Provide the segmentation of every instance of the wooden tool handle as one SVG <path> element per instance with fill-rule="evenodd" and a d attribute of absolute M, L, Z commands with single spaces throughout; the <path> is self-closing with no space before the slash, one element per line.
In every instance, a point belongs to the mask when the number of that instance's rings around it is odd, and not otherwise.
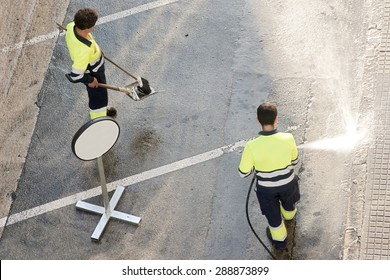
<path fill-rule="evenodd" d="M 103 54 L 106 60 L 113 64 L 114 65 L 128 75 L 134 79 L 137 80 L 137 77 L 132 74 L 113 61 L 104 55 L 104 52 Z"/>
<path fill-rule="evenodd" d="M 127 94 L 128 95 L 129 95 L 131 90 L 127 88 L 119 87 L 111 85 L 100 83 L 99 82 L 97 86 L 99 87 L 108 89 L 122 92 Z"/>
<path fill-rule="evenodd" d="M 66 31 L 67 31 L 66 27 L 56 22 L 56 23 L 59 28 L 60 29 Z"/>

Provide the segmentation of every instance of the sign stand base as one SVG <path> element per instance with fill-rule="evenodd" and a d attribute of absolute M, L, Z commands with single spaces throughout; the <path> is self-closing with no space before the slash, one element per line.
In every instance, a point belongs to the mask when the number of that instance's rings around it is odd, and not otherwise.
<path fill-rule="evenodd" d="M 101 214 L 102 216 L 91 237 L 92 241 L 99 241 L 101 236 L 109 221 L 112 218 L 124 221 L 130 223 L 134 225 L 138 225 L 142 218 L 114 210 L 117 204 L 125 189 L 123 186 L 118 186 L 109 204 L 111 214 L 107 215 L 104 207 L 96 205 L 83 201 L 79 201 L 75 204 L 77 209 L 86 211 L 92 213 L 97 214 Z"/>
<path fill-rule="evenodd" d="M 100 178 L 101 179 L 102 195 L 103 197 L 104 207 L 81 201 L 76 202 L 76 208 L 82 210 L 92 213 L 97 214 L 101 214 L 102 216 L 91 237 L 92 241 L 99 241 L 102 234 L 111 218 L 120 220 L 136 225 L 140 224 L 141 218 L 128 214 L 114 210 L 118 203 L 125 189 L 123 186 L 118 186 L 115 191 L 110 201 L 109 201 L 107 188 L 105 179 L 102 158 L 98 156 L 97 160 Z"/>

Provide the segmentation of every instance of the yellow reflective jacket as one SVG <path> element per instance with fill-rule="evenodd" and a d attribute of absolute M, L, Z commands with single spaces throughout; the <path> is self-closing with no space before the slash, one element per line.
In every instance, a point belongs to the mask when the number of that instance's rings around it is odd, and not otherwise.
<path fill-rule="evenodd" d="M 91 33 L 89 32 L 90 40 L 85 39 L 76 33 L 75 28 L 75 24 L 76 23 L 72 22 L 67 25 L 66 39 L 65 37 L 66 42 L 69 52 L 71 58 L 73 62 L 72 69 L 70 76 L 73 82 L 78 82 L 89 83 L 93 81 L 93 78 L 88 74 L 91 72 L 97 72 L 104 62 L 104 59 L 101 51 L 98 45 L 95 41 Z"/>
<path fill-rule="evenodd" d="M 267 132 L 263 131 L 259 133 L 261 135 L 255 139 L 248 141 L 244 149 L 239 166 L 239 172 L 242 177 L 248 176 L 254 168 L 255 170 L 258 181 L 258 185 L 265 187 L 278 187 L 283 186 L 291 182 L 294 178 L 294 165 L 296 165 L 298 161 L 298 152 L 294 138 L 292 134 L 279 132 L 276 130 Z"/>

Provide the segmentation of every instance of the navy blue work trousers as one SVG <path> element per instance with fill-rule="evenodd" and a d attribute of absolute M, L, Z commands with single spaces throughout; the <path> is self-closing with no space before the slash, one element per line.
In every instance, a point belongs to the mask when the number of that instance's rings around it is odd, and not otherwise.
<path fill-rule="evenodd" d="M 295 208 L 295 204 L 299 201 L 300 197 L 298 178 L 293 178 L 295 179 L 285 186 L 272 188 L 268 187 L 262 187 L 258 185 L 255 190 L 260 206 L 261 211 L 263 215 L 267 218 L 268 222 L 271 227 L 277 227 L 281 225 L 282 220 L 280 206 L 281 204 L 285 210 L 289 211 L 293 211 Z"/>
<path fill-rule="evenodd" d="M 92 111 L 93 110 L 99 109 L 107 106 L 108 104 L 108 94 L 107 89 L 100 87 L 92 88 L 87 85 L 86 85 L 88 93 L 89 101 L 89 107 Z M 88 74 L 96 78 L 99 83 L 101 83 L 106 84 L 106 80 L 105 71 L 104 65 L 102 65 L 97 72 L 92 72 Z"/>

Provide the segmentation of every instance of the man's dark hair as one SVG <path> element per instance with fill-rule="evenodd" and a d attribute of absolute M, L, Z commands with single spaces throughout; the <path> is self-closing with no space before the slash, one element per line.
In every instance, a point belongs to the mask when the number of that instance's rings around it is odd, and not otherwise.
<path fill-rule="evenodd" d="M 77 11 L 74 17 L 75 26 L 80 29 L 83 30 L 90 28 L 94 26 L 98 18 L 98 16 L 95 10 L 91 8 L 84 8 Z"/>
<path fill-rule="evenodd" d="M 257 117 L 261 125 L 273 125 L 275 122 L 277 115 L 277 109 L 275 105 L 268 103 L 262 103 L 257 109 Z"/>

